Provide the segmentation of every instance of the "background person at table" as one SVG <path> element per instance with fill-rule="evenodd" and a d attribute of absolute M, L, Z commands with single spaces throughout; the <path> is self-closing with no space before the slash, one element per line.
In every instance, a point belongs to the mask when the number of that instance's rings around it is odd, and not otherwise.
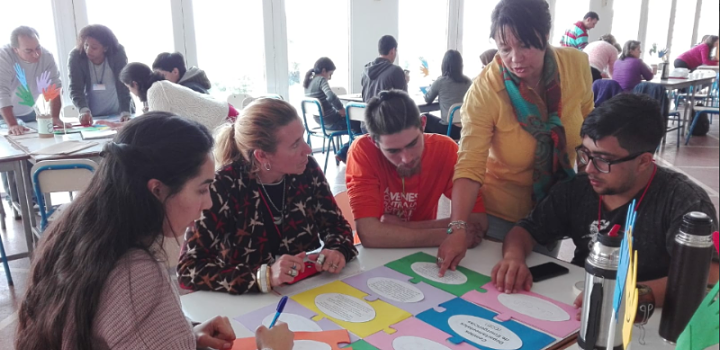
<path fill-rule="evenodd" d="M 152 65 L 153 70 L 161 74 L 169 81 L 186 87 L 200 93 L 207 94 L 212 85 L 205 72 L 197 67 L 186 68 L 184 56 L 180 52 L 170 53 L 165 52 L 158 55 Z"/>
<path fill-rule="evenodd" d="M 121 72 L 119 77 L 122 83 L 147 106 L 147 111 L 166 111 L 198 121 L 210 130 L 214 130 L 219 126 L 233 120 L 238 114 L 234 107 L 223 101 L 216 100 L 208 95 L 199 93 L 181 85 L 175 84 L 168 81 L 160 74 L 152 71 L 149 67 L 141 63 L 129 63 Z"/>
<path fill-rule="evenodd" d="M 304 140 L 304 127 L 295 109 L 286 101 L 266 98 L 257 100 L 244 109 L 234 124 L 223 127 L 217 135 L 216 162 L 221 166 L 211 187 L 212 207 L 208 209 L 188 232 L 178 266 L 178 276 L 182 287 L 187 289 L 219 291 L 235 294 L 251 292 L 268 292 L 273 288 L 292 281 L 298 273 L 304 271 L 305 252 L 317 249 L 324 243 L 322 263 L 317 264 L 319 270 L 338 274 L 357 253 L 353 241 L 351 228 L 338 208 L 323 173 L 311 154 L 311 150 Z M 266 271 L 271 280 L 266 280 Z M 316 254 L 312 259 L 319 259 Z"/>
<path fill-rule="evenodd" d="M 381 91 L 386 90 L 397 89 L 407 91 L 408 87 L 405 73 L 402 68 L 394 64 L 397 56 L 397 50 L 398 44 L 395 38 L 389 34 L 381 37 L 378 43 L 378 51 L 380 56 L 371 62 L 365 65 L 364 71 L 361 80 L 363 101 L 367 103 L 371 98 L 376 96 Z"/>
<path fill-rule="evenodd" d="M 608 34 L 601 36 L 600 40 L 588 44 L 583 51 L 588 55 L 588 56 L 593 82 L 601 79 L 605 76 L 612 79 L 613 73 L 614 65 L 620 53 L 615 46 L 616 40 L 612 34 Z"/>
<path fill-rule="evenodd" d="M 686 213 L 694 211 L 704 212 L 712 218 L 715 231 L 717 223 L 716 211 L 706 192 L 687 177 L 670 169 L 656 166 L 653 155 L 665 132 L 665 127 L 658 103 L 647 95 L 621 94 L 607 101 L 593 111 L 584 122 L 582 129 L 583 145 L 577 150 L 579 162 L 586 164 L 586 172 L 567 182 L 559 183 L 551 189 L 550 195 L 540 202 L 530 215 L 518 223 L 507 236 L 503 245 L 503 259 L 494 267 L 492 276 L 498 290 L 508 293 L 531 289 L 532 279 L 524 259 L 536 244 L 547 244 L 571 237 L 576 247 L 572 263 L 582 267 L 599 232 L 606 235 L 615 224 L 623 226 L 632 200 L 637 200 L 637 220 L 633 230 L 633 247 L 638 253 L 638 280 L 653 290 L 657 306 L 662 306 L 670 263 L 673 242 Z M 718 275 L 716 254 L 709 283 L 714 284 Z M 582 301 L 582 293 L 576 302 L 577 307 Z M 603 210 L 598 213 L 599 204 Z"/>
<path fill-rule="evenodd" d="M 718 49 L 719 37 L 715 35 L 707 35 L 702 42 L 679 56 L 674 62 L 674 68 L 687 68 L 692 72 L 700 66 L 703 65 L 718 66 Z M 715 55 L 712 56 L 713 49 L 715 49 Z"/>
<path fill-rule="evenodd" d="M 80 122 L 85 125 L 93 125 L 93 116 L 100 116 L 121 115 L 121 119 L 127 119 L 134 111 L 134 106 L 128 88 L 119 80 L 119 74 L 127 63 L 127 57 L 123 46 L 119 44 L 117 38 L 109 28 L 103 25 L 89 25 L 81 29 L 78 39 L 76 48 L 71 51 L 69 57 L 69 64 L 70 96 L 79 113 Z"/>
<path fill-rule="evenodd" d="M 594 107 L 590 70 L 587 55 L 577 50 L 566 48 L 551 48 L 547 40 L 551 26 L 551 18 L 547 3 L 542 0 L 501 0 L 491 15 L 491 34 L 498 46 L 499 51 L 494 60 L 476 79 L 465 97 L 461 112 L 463 128 L 458 160 L 455 169 L 451 219 L 466 221 L 477 196 L 481 190 L 487 208 L 489 227 L 487 236 L 501 240 L 514 224 L 530 212 L 534 204 L 541 200 L 554 183 L 573 176 L 574 148 L 581 143 L 579 132 L 583 119 Z M 452 234 L 441 246 L 439 255 L 445 262 L 453 261 L 456 265 L 465 253 L 461 235 Z M 538 247 L 545 254 L 556 255 L 556 251 Z"/>
<path fill-rule="evenodd" d="M 331 59 L 327 57 L 322 57 L 315 62 L 314 67 L 307 72 L 304 79 L 303 84 L 305 91 L 305 96 L 318 99 L 321 104 L 323 115 L 323 119 L 326 129 L 332 131 L 347 130 L 347 122 L 345 116 L 346 113 L 343 105 L 331 88 L 328 82 L 331 79 L 336 67 Z M 349 143 L 343 146 L 338 152 L 337 157 L 345 163 L 347 154 Z M 361 132 L 360 121 L 351 121 L 351 127 L 356 134 Z M 320 120 L 319 116 L 314 115 L 315 122 L 319 124 Z"/>
<path fill-rule="evenodd" d="M 217 317 L 193 328 L 183 314 L 176 285 L 172 284 L 164 265 L 165 255 L 162 246 L 163 239 L 178 239 L 188 225 L 212 204 L 209 190 L 214 174 L 213 158 L 210 154 L 213 144 L 212 134 L 200 124 L 168 113 L 156 112 L 131 121 L 103 151 L 103 160 L 87 188 L 44 233 L 33 258 L 29 283 L 18 313 L 16 349 L 173 349 L 220 348 L 236 339 L 228 318 Z"/>
<path fill-rule="evenodd" d="M 422 133 L 426 123 L 425 116 L 420 115 L 417 107 L 405 92 L 399 90 L 383 91 L 368 103 L 365 120 L 369 133 L 357 139 L 351 147 L 346 172 L 346 179 L 350 203 L 356 222 L 357 231 L 364 247 L 379 248 L 398 248 L 438 246 L 447 235 L 449 219 L 437 220 L 438 202 L 442 194 L 451 198 L 453 169 L 457 156 L 457 144 L 447 136 Z M 478 245 L 488 227 L 482 197 L 478 196 L 475 200 L 469 223 L 471 230 L 466 243 L 469 248 Z"/>
<path fill-rule="evenodd" d="M 479 57 L 481 61 L 482 67 L 483 68 L 490 64 L 493 60 L 498 51 L 497 49 L 489 49 L 485 51 Z"/>
<path fill-rule="evenodd" d="M 426 114 L 427 118 L 427 124 L 425 128 L 425 132 L 447 135 L 450 106 L 456 103 L 461 103 L 472 82 L 468 77 L 463 74 L 463 59 L 459 51 L 453 50 L 448 50 L 445 54 L 441 66 L 442 76 L 435 80 L 424 97 L 426 102 L 429 104 L 439 97 L 439 102 L 441 115 L 441 119 L 431 114 Z M 450 137 L 456 140 L 460 139 L 460 135 L 461 127 L 454 125 L 453 124 Z M 454 122 L 459 120 L 460 114 L 456 112 Z"/>
<path fill-rule="evenodd" d="M 582 51 L 588 44 L 588 31 L 594 28 L 600 19 L 597 13 L 590 11 L 584 16 L 582 21 L 578 21 L 565 31 L 565 33 L 561 39 L 560 44 L 563 47 L 572 47 Z"/>
<path fill-rule="evenodd" d="M 647 64 L 646 64 L 639 58 L 641 54 L 641 44 L 639 41 L 631 40 L 625 43 L 621 55 L 614 65 L 613 80 L 617 81 L 624 91 L 632 91 L 643 79 L 649 81 L 653 79 L 654 73 Z"/>
<path fill-rule="evenodd" d="M 22 26 L 13 30 L 10 37 L 10 44 L 0 48 L 0 111 L 11 135 L 21 135 L 28 129 L 18 124 L 18 119 L 24 122 L 31 122 L 37 120 L 33 107 L 40 94 L 37 84 L 41 81 L 49 86 L 54 85 L 60 90 L 62 84 L 59 72 L 52 54 L 40 45 L 38 32 L 33 28 Z M 59 118 L 61 106 L 61 95 L 59 95 L 50 102 L 52 120 L 54 125 L 62 128 L 63 124 Z"/>

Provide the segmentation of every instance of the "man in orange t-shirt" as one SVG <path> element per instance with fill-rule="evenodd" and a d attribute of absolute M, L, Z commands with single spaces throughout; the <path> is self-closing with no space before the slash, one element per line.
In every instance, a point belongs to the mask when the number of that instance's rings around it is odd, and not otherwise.
<path fill-rule="evenodd" d="M 442 194 L 450 199 L 452 191 L 454 167 L 457 160 L 458 145 L 447 136 L 423 133 L 426 123 L 425 117 L 421 116 L 413 100 L 404 92 L 397 90 L 384 91 L 369 101 L 366 109 L 365 124 L 370 134 L 359 137 L 350 148 L 346 171 L 346 179 L 350 204 L 356 223 L 357 231 L 363 246 L 379 248 L 398 248 L 439 246 L 453 229 L 449 219 L 436 220 L 438 202 Z M 466 238 L 469 248 L 478 245 L 488 227 L 482 197 L 479 195 L 468 223 L 461 223 L 468 229 Z"/>

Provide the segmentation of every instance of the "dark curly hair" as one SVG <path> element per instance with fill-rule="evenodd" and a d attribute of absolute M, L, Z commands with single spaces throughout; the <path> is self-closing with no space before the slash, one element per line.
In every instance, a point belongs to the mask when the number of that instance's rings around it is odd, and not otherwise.
<path fill-rule="evenodd" d="M 120 44 L 114 34 L 107 26 L 96 24 L 83 27 L 79 33 L 76 48 L 80 51 L 82 55 L 85 55 L 84 48 L 84 42 L 89 37 L 96 40 L 107 49 L 107 55 L 114 55 L 119 49 Z"/>

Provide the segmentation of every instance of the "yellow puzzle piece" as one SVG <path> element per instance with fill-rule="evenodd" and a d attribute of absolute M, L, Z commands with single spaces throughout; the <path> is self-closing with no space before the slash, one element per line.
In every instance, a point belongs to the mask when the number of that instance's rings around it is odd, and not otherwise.
<path fill-rule="evenodd" d="M 631 251 L 631 258 L 629 263 L 624 296 L 625 312 L 625 316 L 623 322 L 622 335 L 624 347 L 626 350 L 632 338 L 632 333 L 638 306 L 637 272 L 637 251 Z"/>

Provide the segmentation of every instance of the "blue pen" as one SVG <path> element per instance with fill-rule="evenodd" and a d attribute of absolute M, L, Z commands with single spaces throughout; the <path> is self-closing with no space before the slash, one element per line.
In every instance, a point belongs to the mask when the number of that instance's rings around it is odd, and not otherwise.
<path fill-rule="evenodd" d="M 276 309 L 276 313 L 273 319 L 268 328 L 270 329 L 271 328 L 275 325 L 284 309 L 285 306 L 288 299 L 288 297 L 287 296 L 283 296 L 278 304 L 277 308 Z"/>

